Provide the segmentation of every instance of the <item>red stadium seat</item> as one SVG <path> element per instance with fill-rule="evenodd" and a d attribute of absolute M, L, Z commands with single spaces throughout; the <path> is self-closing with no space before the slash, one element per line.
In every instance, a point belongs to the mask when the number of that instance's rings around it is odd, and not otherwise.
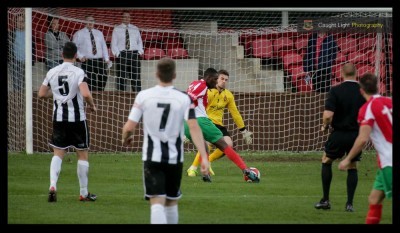
<path fill-rule="evenodd" d="M 361 63 L 365 63 L 365 64 L 369 63 L 369 55 L 365 53 L 357 52 L 352 52 L 348 54 L 347 57 L 348 62 L 350 62 L 354 64 Z"/>
<path fill-rule="evenodd" d="M 368 53 L 369 61 L 370 64 L 375 64 L 376 56 L 376 51 L 373 51 Z M 383 51 L 380 56 L 380 63 L 384 63 L 385 61 L 385 54 Z"/>
<path fill-rule="evenodd" d="M 144 60 L 157 60 L 162 58 L 166 56 L 164 50 L 157 48 L 146 48 L 144 52 Z"/>
<path fill-rule="evenodd" d="M 343 53 L 339 52 L 338 51 L 335 62 L 337 64 L 344 64 L 347 60 L 346 54 L 345 56 Z"/>
<path fill-rule="evenodd" d="M 308 44 L 308 38 L 306 37 L 300 37 L 296 40 L 295 45 L 296 49 L 299 50 L 307 48 Z"/>
<path fill-rule="evenodd" d="M 252 55 L 252 49 L 253 41 L 257 39 L 257 35 L 252 33 L 253 32 L 245 32 L 241 34 L 240 33 L 239 39 L 239 43 L 244 46 L 244 51 L 246 56 L 248 57 Z"/>
<path fill-rule="evenodd" d="M 305 79 L 298 79 L 293 83 L 292 81 L 292 85 L 294 85 L 296 87 L 297 91 L 302 92 L 311 92 L 313 89 L 311 81 L 308 83 L 306 83 Z"/>
<path fill-rule="evenodd" d="M 163 49 L 167 51 L 174 48 L 184 48 L 182 40 L 180 37 L 172 37 L 170 38 L 164 38 L 163 43 Z"/>
<path fill-rule="evenodd" d="M 295 47 L 298 53 L 299 53 L 302 57 L 307 50 L 308 44 L 308 38 L 303 36 L 304 37 L 301 37 L 297 38 L 296 42 L 295 43 Z"/>
<path fill-rule="evenodd" d="M 376 42 L 376 38 L 360 38 L 358 41 L 359 50 L 361 51 L 372 50 L 375 46 Z"/>
<path fill-rule="evenodd" d="M 337 44 L 340 49 L 341 52 L 346 55 L 350 52 L 353 52 L 358 50 L 357 45 L 357 40 L 353 38 L 349 37 L 342 37 L 337 40 Z"/>
<path fill-rule="evenodd" d="M 41 43 L 37 43 L 39 44 L 35 44 L 36 48 L 35 60 L 38 62 L 43 62 L 45 61 L 46 53 L 46 48 L 45 44 Z"/>
<path fill-rule="evenodd" d="M 288 73 L 290 73 L 293 81 L 294 80 L 301 79 L 305 77 L 306 77 L 307 73 L 303 71 L 303 66 L 292 66 L 288 71 Z"/>
<path fill-rule="evenodd" d="M 369 65 L 359 64 L 355 66 L 357 67 L 357 73 L 358 75 L 356 76 L 360 77 L 364 74 L 368 72 L 373 73 L 374 73 L 375 69 L 375 67 Z"/>
<path fill-rule="evenodd" d="M 273 48 L 272 43 L 270 40 L 266 39 L 255 39 L 257 40 L 253 40 L 252 43 L 253 57 L 258 58 L 272 58 L 273 56 Z"/>
<path fill-rule="evenodd" d="M 32 33 L 34 38 L 34 42 L 37 43 L 45 43 L 45 36 L 46 32 L 38 31 L 34 31 L 33 29 Z"/>
<path fill-rule="evenodd" d="M 153 31 L 141 31 L 142 42 L 143 41 L 158 41 L 156 40 L 162 41 L 163 37 L 162 38 L 162 33 L 157 32 Z"/>
<path fill-rule="evenodd" d="M 157 48 L 162 49 L 163 45 L 162 47 L 162 41 L 160 40 L 144 40 L 143 43 L 143 47 L 146 48 Z"/>
<path fill-rule="evenodd" d="M 285 49 L 292 48 L 293 46 L 293 40 L 287 37 L 281 37 L 274 40 L 273 41 L 274 50 L 277 51 L 282 50 L 280 49 Z"/>
<path fill-rule="evenodd" d="M 283 58 L 286 54 L 291 53 L 292 53 L 293 45 L 293 40 L 287 37 L 281 37 L 274 40 L 273 41 L 273 46 L 274 56 L 279 56 L 277 57 Z"/>
<path fill-rule="evenodd" d="M 342 79 L 341 74 L 341 70 L 342 64 L 336 64 L 332 66 L 332 71 L 333 79 L 337 79 L 341 80 Z"/>
<path fill-rule="evenodd" d="M 173 49 L 168 49 L 167 52 L 167 56 L 172 58 L 173 59 L 185 59 L 189 58 L 187 50 L 183 48 L 171 48 Z"/>
<path fill-rule="evenodd" d="M 331 87 L 336 86 L 342 83 L 342 81 L 337 79 L 332 79 L 331 82 Z"/>
<path fill-rule="evenodd" d="M 302 57 L 298 54 L 296 53 L 291 52 L 293 53 L 286 54 L 283 58 L 283 61 L 284 69 L 288 70 L 292 66 L 301 65 L 303 61 Z"/>

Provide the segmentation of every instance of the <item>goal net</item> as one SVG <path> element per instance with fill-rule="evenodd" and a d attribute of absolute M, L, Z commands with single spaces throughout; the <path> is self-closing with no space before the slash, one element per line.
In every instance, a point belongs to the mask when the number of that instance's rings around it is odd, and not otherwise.
<path fill-rule="evenodd" d="M 164 56 L 175 58 L 177 65 L 177 76 L 174 86 L 183 91 L 209 67 L 227 70 L 230 74 L 227 88 L 233 92 L 237 106 L 248 130 L 254 133 L 253 145 L 245 145 L 239 132 L 228 111 L 224 114 L 224 122 L 230 132 L 237 150 L 264 151 L 321 151 L 328 134 L 319 131 L 327 88 L 341 83 L 340 68 L 346 62 L 353 62 L 358 70 L 358 77 L 367 72 L 375 73 L 380 79 L 380 94 L 392 96 L 392 53 L 391 12 L 349 12 L 323 11 L 317 12 L 222 9 L 159 9 L 83 8 L 32 8 L 32 66 L 28 66 L 32 71 L 33 96 L 32 100 L 33 142 L 33 152 L 50 152 L 49 142 L 52 131 L 52 99 L 44 100 L 37 99 L 37 92 L 48 70 L 48 66 L 59 61 L 48 54 L 58 54 L 53 50 L 59 34 L 54 34 L 50 25 L 56 18 L 59 26 L 58 30 L 65 33 L 68 40 L 72 41 L 75 33 L 87 25 L 86 16 L 91 16 L 95 19 L 94 28 L 102 32 L 107 46 L 106 51 L 114 65 L 109 69 L 105 69 L 107 79 L 104 90 L 91 92 L 99 111 L 87 114 L 91 140 L 91 151 L 114 152 L 141 151 L 143 133 L 141 123 L 135 134 L 133 147 L 122 147 L 121 142 L 121 132 L 137 93 L 131 89 L 132 82 L 129 78 L 121 77 L 120 67 L 111 47 L 112 33 L 115 26 L 121 24 L 124 11 L 130 13 L 130 23 L 139 28 L 143 45 L 144 53 L 140 58 L 140 69 L 126 72 L 136 72 L 140 77 L 142 90 L 156 85 L 155 70 L 157 61 Z M 8 151 L 24 151 L 26 143 L 25 122 L 27 117 L 25 113 L 25 98 L 24 17 L 24 8 L 8 8 Z M 353 21 L 361 25 L 357 30 L 338 30 L 339 26 Z M 118 90 L 117 85 L 120 79 L 126 81 L 126 91 Z M 88 69 L 91 64 L 83 62 L 75 62 L 77 66 Z M 184 145 L 189 152 L 194 150 L 193 145 Z M 98 78 L 101 74 L 92 67 L 94 73 Z M 309 47 L 311 37 L 316 42 Z"/>

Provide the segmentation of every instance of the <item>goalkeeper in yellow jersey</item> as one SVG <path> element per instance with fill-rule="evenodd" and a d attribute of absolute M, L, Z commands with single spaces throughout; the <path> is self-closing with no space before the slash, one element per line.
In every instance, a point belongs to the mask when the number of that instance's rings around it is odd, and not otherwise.
<path fill-rule="evenodd" d="M 246 130 L 244 122 L 237 108 L 233 94 L 229 90 L 225 89 L 226 82 L 229 80 L 229 75 L 228 71 L 224 70 L 220 70 L 217 83 L 215 87 L 216 88 L 208 89 L 208 104 L 206 108 L 207 115 L 222 133 L 227 144 L 232 147 L 233 146 L 233 142 L 227 129 L 223 124 L 223 119 L 225 108 L 228 108 L 230 113 L 232 116 L 234 121 L 238 128 L 241 132 L 243 136 L 244 141 L 248 144 L 252 144 L 252 132 Z M 191 166 L 187 171 L 188 176 L 193 177 L 197 175 L 197 168 L 200 163 L 200 155 L 198 152 Z M 221 158 L 224 154 L 221 150 L 217 149 L 209 156 L 209 161 L 212 162 L 217 159 Z M 214 176 L 214 173 L 210 166 L 210 174 Z"/>

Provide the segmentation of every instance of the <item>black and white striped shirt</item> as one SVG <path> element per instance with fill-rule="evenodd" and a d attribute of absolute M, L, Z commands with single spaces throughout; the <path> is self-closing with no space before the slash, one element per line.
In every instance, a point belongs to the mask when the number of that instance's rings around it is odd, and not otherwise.
<path fill-rule="evenodd" d="M 69 62 L 65 62 L 59 65 L 48 71 L 47 75 L 42 84 L 46 86 L 50 86 L 53 94 L 53 99 L 54 103 L 53 108 L 53 121 L 62 122 L 77 122 L 82 121 L 86 119 L 84 108 L 84 104 L 83 97 L 80 92 L 79 86 L 82 82 L 86 82 L 86 76 L 83 70 L 73 65 L 74 64 Z"/>
<path fill-rule="evenodd" d="M 129 115 L 128 119 L 137 123 L 143 115 L 143 124 L 144 136 L 142 160 L 147 161 L 158 162 L 172 164 L 183 163 L 184 159 L 183 141 L 184 131 L 184 121 L 189 119 L 195 119 L 194 109 L 194 105 L 188 95 L 176 89 L 172 86 L 163 87 L 159 85 L 139 92 Z"/>

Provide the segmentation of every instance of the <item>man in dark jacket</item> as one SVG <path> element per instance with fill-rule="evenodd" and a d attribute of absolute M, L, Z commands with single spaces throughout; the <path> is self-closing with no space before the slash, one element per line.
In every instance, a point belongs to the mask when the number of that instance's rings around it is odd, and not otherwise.
<path fill-rule="evenodd" d="M 309 73 L 309 77 L 312 77 L 313 90 L 317 92 L 327 92 L 330 90 L 331 80 L 331 68 L 335 61 L 337 53 L 337 45 L 334 39 L 333 35 L 329 35 L 324 32 L 317 33 L 313 33 L 309 39 L 308 44 L 307 51 L 304 56 L 303 61 L 304 71 Z"/>

